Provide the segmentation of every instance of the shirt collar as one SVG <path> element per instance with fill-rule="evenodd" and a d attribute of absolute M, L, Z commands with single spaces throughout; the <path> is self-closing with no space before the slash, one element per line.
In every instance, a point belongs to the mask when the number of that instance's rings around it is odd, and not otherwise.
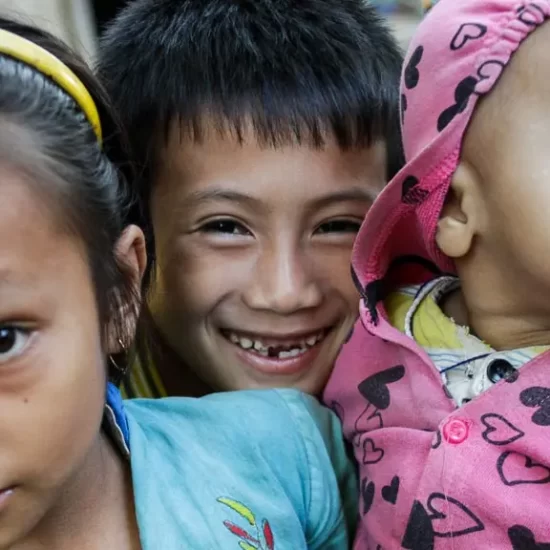
<path fill-rule="evenodd" d="M 130 457 L 130 452 L 129 429 L 123 402 L 119 389 L 113 384 L 109 382 L 107 386 L 106 395 L 106 400 L 104 412 L 104 421 L 105 427 L 113 438 L 119 449 L 126 459 Z"/>

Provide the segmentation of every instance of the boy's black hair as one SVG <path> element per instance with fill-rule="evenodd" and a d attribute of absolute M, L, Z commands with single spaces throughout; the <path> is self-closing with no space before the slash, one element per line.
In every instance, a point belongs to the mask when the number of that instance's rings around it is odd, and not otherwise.
<path fill-rule="evenodd" d="M 293 141 L 320 147 L 327 135 L 332 135 L 343 149 L 367 146 L 377 139 L 385 139 L 388 145 L 388 176 L 392 175 L 401 165 L 398 107 L 398 88 L 402 57 L 397 44 L 373 7 L 364 0 L 132 0 L 110 25 L 101 41 L 98 72 L 112 98 L 129 135 L 141 174 L 137 183 L 144 210 L 148 211 L 156 154 L 165 142 L 168 128 L 176 121 L 196 140 L 200 140 L 206 122 L 241 139 L 245 125 L 251 124 L 259 143 L 276 146 Z"/>

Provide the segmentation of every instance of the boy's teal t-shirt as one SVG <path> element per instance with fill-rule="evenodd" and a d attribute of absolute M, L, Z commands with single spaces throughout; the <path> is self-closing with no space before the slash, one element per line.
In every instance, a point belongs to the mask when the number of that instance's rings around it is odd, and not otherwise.
<path fill-rule="evenodd" d="M 129 444 L 137 517 L 143 550 L 232 550 L 253 550 L 348 549 L 353 538 L 358 490 L 354 468 L 346 455 L 339 420 L 313 398 L 293 390 L 267 390 L 214 394 L 200 399 L 178 398 L 127 400 L 117 414 L 117 428 Z"/>

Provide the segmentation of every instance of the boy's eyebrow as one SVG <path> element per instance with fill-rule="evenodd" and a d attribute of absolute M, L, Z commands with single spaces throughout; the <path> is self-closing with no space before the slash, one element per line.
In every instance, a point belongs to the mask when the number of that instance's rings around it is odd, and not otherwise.
<path fill-rule="evenodd" d="M 214 188 L 208 189 L 194 191 L 185 197 L 185 207 L 195 206 L 201 203 L 222 200 L 241 204 L 245 203 L 252 207 L 258 207 L 261 202 L 260 200 L 243 193 L 229 189 L 219 188 Z"/>
<path fill-rule="evenodd" d="M 258 206 L 261 200 L 240 192 L 228 189 L 214 188 L 213 189 L 199 190 L 193 192 L 186 197 L 186 205 L 194 205 L 203 202 L 219 200 L 242 203 L 247 203 L 252 206 Z M 329 193 L 314 200 L 311 206 L 319 208 L 338 202 L 373 202 L 376 198 L 379 192 L 367 187 L 355 187 L 350 189 L 337 191 Z"/>
<path fill-rule="evenodd" d="M 371 189 L 367 187 L 355 187 L 348 189 L 329 193 L 314 200 L 312 206 L 319 208 L 335 203 L 342 202 L 374 202 L 380 191 Z"/>

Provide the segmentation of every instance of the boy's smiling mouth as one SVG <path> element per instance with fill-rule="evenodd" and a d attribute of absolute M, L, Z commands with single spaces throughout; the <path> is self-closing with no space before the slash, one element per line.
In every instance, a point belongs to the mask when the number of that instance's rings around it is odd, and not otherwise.
<path fill-rule="evenodd" d="M 279 336 L 270 336 L 227 330 L 222 331 L 223 337 L 237 349 L 240 356 L 245 359 L 248 364 L 268 374 L 291 374 L 306 368 L 310 365 L 319 348 L 319 344 L 323 342 L 332 328 L 325 328 L 307 333 Z"/>

